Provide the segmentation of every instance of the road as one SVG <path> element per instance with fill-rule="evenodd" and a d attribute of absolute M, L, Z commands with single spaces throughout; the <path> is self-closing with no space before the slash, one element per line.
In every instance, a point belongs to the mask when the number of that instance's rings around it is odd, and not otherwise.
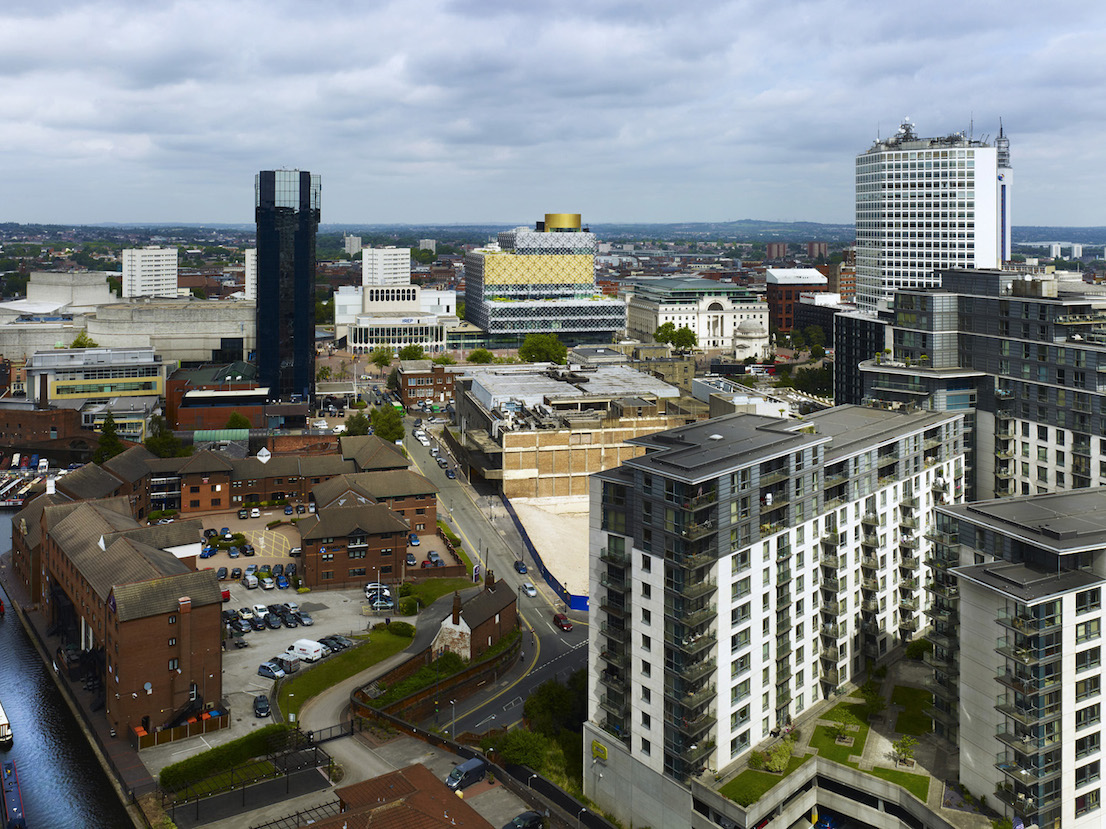
<path fill-rule="evenodd" d="M 500 680 L 489 692 L 463 701 L 456 706 L 456 730 L 480 732 L 490 728 L 516 725 L 522 718 L 522 703 L 541 683 L 554 678 L 564 681 L 574 672 L 587 666 L 587 620 L 584 614 L 570 613 L 573 631 L 562 631 L 552 623 L 553 615 L 564 609 L 557 596 L 532 573 L 522 574 L 515 572 L 514 563 L 521 560 L 532 566 L 525 556 L 523 543 L 497 496 L 479 496 L 459 471 L 456 479 L 449 478 L 429 452 L 436 445 L 454 468 L 458 465 L 439 441 L 433 427 L 427 429 L 432 447 L 423 447 L 413 436 L 413 418 L 407 418 L 404 444 L 416 470 L 439 488 L 440 509 L 453 530 L 461 537 L 466 551 L 476 551 L 482 567 L 492 570 L 497 581 L 509 584 L 518 595 L 524 638 L 522 651 L 525 674 Z M 453 727 L 454 707 L 444 700 L 440 713 L 441 725 Z M 522 584 L 532 582 L 538 591 L 535 597 L 524 595 Z"/>

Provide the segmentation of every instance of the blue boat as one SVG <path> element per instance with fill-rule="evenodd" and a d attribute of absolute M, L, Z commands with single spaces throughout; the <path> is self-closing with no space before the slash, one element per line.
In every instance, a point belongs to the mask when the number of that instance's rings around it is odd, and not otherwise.
<path fill-rule="evenodd" d="M 9 762 L 2 763 L 2 790 L 5 813 L 4 829 L 26 829 L 27 825 L 24 816 L 22 799 L 14 762 Z"/>

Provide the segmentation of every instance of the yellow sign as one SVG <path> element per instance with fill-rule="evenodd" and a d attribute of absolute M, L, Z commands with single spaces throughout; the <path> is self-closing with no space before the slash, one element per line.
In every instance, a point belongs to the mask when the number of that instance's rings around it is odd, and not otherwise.
<path fill-rule="evenodd" d="M 592 759 L 607 761 L 608 757 L 608 752 L 606 747 L 598 741 L 593 740 L 591 747 Z"/>

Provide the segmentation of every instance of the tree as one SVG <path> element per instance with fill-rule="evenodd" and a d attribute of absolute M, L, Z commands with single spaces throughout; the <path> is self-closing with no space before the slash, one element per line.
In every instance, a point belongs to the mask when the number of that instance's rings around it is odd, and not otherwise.
<path fill-rule="evenodd" d="M 373 409 L 371 419 L 374 434 L 384 440 L 391 442 L 402 440 L 405 432 L 401 413 L 393 406 L 381 406 Z"/>
<path fill-rule="evenodd" d="M 329 365 L 322 365 L 317 368 L 316 375 L 316 380 L 322 382 L 329 381 L 332 376 L 332 371 Z"/>
<path fill-rule="evenodd" d="M 378 348 L 371 352 L 369 359 L 375 365 L 379 368 L 382 374 L 384 369 L 391 365 L 392 359 L 392 353 L 390 349 Z"/>
<path fill-rule="evenodd" d="M 432 363 L 440 365 L 454 365 L 456 362 L 452 356 L 448 354 L 441 354 L 432 358 Z"/>
<path fill-rule="evenodd" d="M 400 360 L 424 360 L 427 356 L 423 346 L 416 344 L 410 344 L 400 349 L 398 353 Z"/>
<path fill-rule="evenodd" d="M 346 429 L 344 434 L 350 436 L 368 435 L 371 424 L 369 418 L 362 412 L 358 412 L 349 416 L 346 420 Z"/>
<path fill-rule="evenodd" d="M 248 418 L 237 411 L 233 411 L 229 417 L 225 428 L 230 429 L 249 429 L 252 425 Z"/>
<path fill-rule="evenodd" d="M 697 338 L 694 332 L 688 327 L 681 327 L 675 331 L 670 342 L 673 348 L 679 352 L 686 352 L 696 347 L 697 343 Z"/>
<path fill-rule="evenodd" d="M 118 436 L 113 416 L 109 412 L 102 423 L 100 437 L 92 458 L 94 463 L 100 464 L 126 450 Z"/>
<path fill-rule="evenodd" d="M 905 735 L 898 740 L 892 742 L 892 750 L 895 757 L 898 762 L 908 763 L 914 759 L 915 746 L 919 743 L 917 739 L 909 735 Z"/>
<path fill-rule="evenodd" d="M 861 688 L 861 694 L 864 700 L 864 710 L 866 718 L 870 719 L 882 713 L 886 706 L 886 701 L 878 685 L 870 681 Z"/>
<path fill-rule="evenodd" d="M 316 324 L 323 325 L 333 324 L 334 320 L 334 302 L 332 298 L 328 300 L 317 300 L 315 303 L 315 320 Z"/>
<path fill-rule="evenodd" d="M 536 769 L 541 768 L 544 764 L 544 760 L 549 748 L 549 740 L 545 736 L 523 728 L 515 728 L 502 735 L 496 744 L 496 750 L 499 754 L 502 761 L 506 763 L 526 766 Z"/>
<path fill-rule="evenodd" d="M 813 345 L 810 350 L 810 357 L 815 360 L 820 360 L 825 357 L 826 352 L 822 345 Z"/>
<path fill-rule="evenodd" d="M 567 360 L 567 348 L 554 334 L 528 334 L 518 352 L 519 358 L 526 362 L 548 362 L 558 364 L 564 364 Z"/>
<path fill-rule="evenodd" d="M 89 337 L 86 331 L 81 331 L 70 344 L 70 348 L 91 348 L 98 347 L 98 344 Z"/>
<path fill-rule="evenodd" d="M 812 346 L 824 346 L 826 341 L 826 336 L 824 331 L 820 326 L 812 325 L 804 329 L 804 333 L 808 344 Z"/>
<path fill-rule="evenodd" d="M 187 456 L 191 454 L 193 448 L 184 446 L 181 440 L 172 433 L 163 417 L 156 415 L 151 418 L 150 425 L 150 435 L 144 442 L 145 447 L 151 452 L 159 457 L 166 458 Z"/>
<path fill-rule="evenodd" d="M 548 680 L 538 687 L 524 702 L 524 713 L 533 731 L 551 737 L 556 737 L 562 729 L 579 730 L 579 723 L 573 723 L 574 702 L 572 694 L 568 687 L 555 680 Z"/>
<path fill-rule="evenodd" d="M 494 359 L 494 355 L 488 350 L 484 348 L 478 348 L 469 352 L 467 359 L 469 363 L 478 364 L 490 364 Z"/>
<path fill-rule="evenodd" d="M 671 343 L 676 331 L 675 324 L 671 322 L 666 322 L 658 327 L 653 334 L 653 338 L 655 342 L 665 344 Z"/>
<path fill-rule="evenodd" d="M 398 392 L 399 388 L 398 368 L 393 368 L 389 374 L 386 381 L 386 388 L 389 390 Z"/>

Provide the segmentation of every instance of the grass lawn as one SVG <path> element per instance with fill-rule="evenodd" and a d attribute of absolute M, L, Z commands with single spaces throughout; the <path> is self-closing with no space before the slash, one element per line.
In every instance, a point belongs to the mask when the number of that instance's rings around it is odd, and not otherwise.
<path fill-rule="evenodd" d="M 442 596 L 474 586 L 471 580 L 467 578 L 431 578 L 419 583 L 411 585 L 413 589 L 411 595 L 418 599 L 420 609 L 424 608 Z"/>
<path fill-rule="evenodd" d="M 866 719 L 865 714 L 865 706 L 863 702 L 841 702 L 825 713 L 820 718 L 837 722 L 845 722 L 849 724 L 864 724 Z"/>
<path fill-rule="evenodd" d="M 924 803 L 927 799 L 929 790 L 930 780 L 928 776 L 890 769 L 875 767 L 869 773 L 872 775 L 896 784 L 904 788 L 917 797 Z"/>
<path fill-rule="evenodd" d="M 248 783 L 280 777 L 280 772 L 270 761 L 260 761 L 250 764 L 246 767 L 240 767 L 222 772 L 205 779 L 198 784 L 175 793 L 174 799 L 180 801 L 197 796 L 205 796 L 233 790 L 242 786 L 244 782 Z"/>
<path fill-rule="evenodd" d="M 284 682 L 281 687 L 278 700 L 279 709 L 287 719 L 292 712 L 298 716 L 302 704 L 325 689 L 403 650 L 411 644 L 412 638 L 396 636 L 386 631 L 373 630 L 366 642 L 339 653 L 307 669 L 303 665 L 291 680 Z"/>
<path fill-rule="evenodd" d="M 850 757 L 862 755 L 868 732 L 868 726 L 862 724 L 859 731 L 849 732 L 849 736 L 853 737 L 854 741 L 852 746 L 843 746 L 836 743 L 834 731 L 830 726 L 817 726 L 814 733 L 809 742 L 810 747 L 817 748 L 820 757 L 846 765 L 856 765 L 855 761 L 850 763 Z"/>
<path fill-rule="evenodd" d="M 925 707 L 932 704 L 932 694 L 926 690 L 904 686 L 896 686 L 893 691 L 892 698 L 892 703 L 904 706 L 905 710 L 899 713 L 895 725 L 895 729 L 898 733 L 919 736 L 932 732 L 933 725 L 932 720 L 923 713 Z"/>
<path fill-rule="evenodd" d="M 781 775 L 748 769 L 723 786 L 720 790 L 721 794 L 742 806 L 747 806 L 755 802 L 774 786 L 809 759 L 812 755 L 807 755 L 800 757 L 792 757 L 785 772 Z"/>

